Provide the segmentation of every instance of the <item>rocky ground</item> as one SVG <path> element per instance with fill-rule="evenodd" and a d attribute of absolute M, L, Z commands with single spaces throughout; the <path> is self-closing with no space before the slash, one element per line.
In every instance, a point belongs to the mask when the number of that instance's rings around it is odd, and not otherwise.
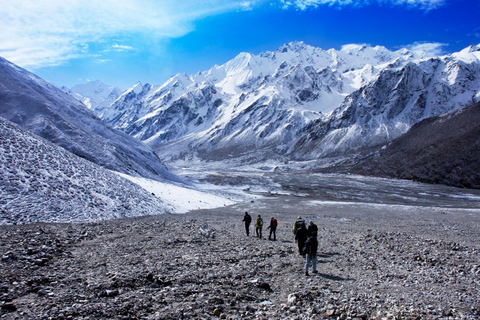
<path fill-rule="evenodd" d="M 0 319 L 349 319 L 480 319 L 480 215 L 478 210 L 339 203 L 317 203 L 294 197 L 287 197 L 281 200 L 274 198 L 212 210 L 198 211 L 183 215 L 168 215 L 84 224 L 45 224 L 0 226 Z M 299 213 L 319 226 L 319 242 L 318 273 L 306 277 L 303 271 L 304 259 L 298 255 L 290 227 Z M 255 217 L 260 213 L 267 223 L 273 214 L 278 220 L 277 241 L 269 241 L 266 228 L 263 240 L 251 235 L 246 237 L 241 220 L 246 209 Z"/>

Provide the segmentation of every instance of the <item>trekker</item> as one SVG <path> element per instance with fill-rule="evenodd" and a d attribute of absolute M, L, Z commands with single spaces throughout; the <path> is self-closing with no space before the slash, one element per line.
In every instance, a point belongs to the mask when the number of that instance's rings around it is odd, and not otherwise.
<path fill-rule="evenodd" d="M 299 216 L 296 221 L 293 228 L 293 232 L 295 236 L 295 242 L 296 242 L 298 246 L 298 250 L 300 255 L 304 255 L 303 253 L 303 249 L 306 241 L 308 237 L 307 229 L 305 224 L 305 220 L 304 220 Z"/>
<path fill-rule="evenodd" d="M 269 240 L 271 240 L 271 237 L 273 233 L 273 241 L 276 241 L 276 236 L 277 220 L 273 217 L 272 217 L 270 222 L 270 226 L 268 228 L 270 229 Z"/>
<path fill-rule="evenodd" d="M 259 214 L 258 217 L 255 223 L 256 230 L 256 234 L 261 240 L 262 238 L 262 234 L 263 220 Z"/>
<path fill-rule="evenodd" d="M 309 225 L 307 229 L 308 236 L 315 236 L 313 237 L 317 238 L 318 230 L 318 228 L 316 224 L 311 220 L 309 221 Z"/>
<path fill-rule="evenodd" d="M 245 214 L 243 219 L 244 225 L 245 223 L 245 228 L 247 236 L 249 236 L 249 227 L 252 220 L 251 216 L 247 213 L 249 212 L 245 212 Z"/>
<path fill-rule="evenodd" d="M 313 273 L 317 273 L 317 256 L 318 242 L 315 236 L 309 236 L 305 243 L 304 252 L 306 256 L 305 271 L 305 276 L 309 276 L 308 270 L 311 263 L 313 266 Z"/>

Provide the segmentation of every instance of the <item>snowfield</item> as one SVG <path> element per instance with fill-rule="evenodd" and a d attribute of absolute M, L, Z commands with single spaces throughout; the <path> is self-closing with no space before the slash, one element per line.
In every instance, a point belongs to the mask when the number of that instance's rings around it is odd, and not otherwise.
<path fill-rule="evenodd" d="M 192 210 L 203 209 L 209 209 L 231 205 L 235 203 L 231 195 L 227 195 L 221 196 L 194 189 L 193 187 L 187 187 L 160 182 L 144 178 L 129 176 L 118 172 L 117 174 L 137 184 L 154 195 L 159 198 L 168 205 L 172 213 L 185 213 Z"/>

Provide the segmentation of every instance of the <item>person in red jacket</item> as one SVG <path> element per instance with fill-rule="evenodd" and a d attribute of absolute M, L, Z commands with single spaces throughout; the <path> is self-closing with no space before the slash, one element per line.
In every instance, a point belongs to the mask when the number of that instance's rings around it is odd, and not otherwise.
<path fill-rule="evenodd" d="M 269 227 L 268 228 L 270 229 L 269 240 L 271 240 L 271 237 L 273 233 L 273 241 L 276 241 L 276 236 L 277 220 L 273 217 L 272 216 Z"/>

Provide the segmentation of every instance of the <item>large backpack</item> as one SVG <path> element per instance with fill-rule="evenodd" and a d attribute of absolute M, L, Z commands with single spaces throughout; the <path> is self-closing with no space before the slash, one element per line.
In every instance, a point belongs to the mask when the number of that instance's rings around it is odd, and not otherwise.
<path fill-rule="evenodd" d="M 296 222 L 296 230 L 303 229 L 305 229 L 306 228 L 305 223 L 305 221 L 303 220 L 299 220 L 297 221 Z"/>
<path fill-rule="evenodd" d="M 307 231 L 306 227 L 305 222 L 304 220 L 298 220 L 296 223 L 296 235 L 306 235 Z"/>
<path fill-rule="evenodd" d="M 277 227 L 277 220 L 276 219 L 272 219 L 272 225 L 273 227 Z"/>

